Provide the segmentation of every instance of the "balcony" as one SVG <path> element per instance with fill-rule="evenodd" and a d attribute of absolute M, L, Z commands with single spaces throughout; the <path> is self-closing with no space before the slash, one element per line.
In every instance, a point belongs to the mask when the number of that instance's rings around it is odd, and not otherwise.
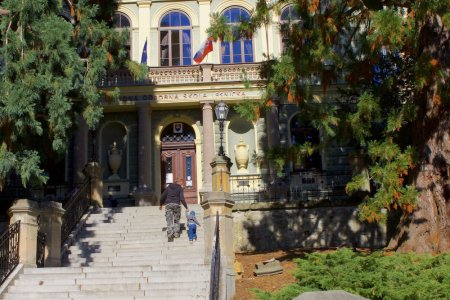
<path fill-rule="evenodd" d="M 257 81 L 261 80 L 260 73 L 260 63 L 253 63 L 251 64 L 206 64 L 189 66 L 169 67 L 152 67 L 148 68 L 148 74 L 146 79 L 142 80 L 134 80 L 131 75 L 127 70 L 119 70 L 115 72 L 108 73 L 99 83 L 99 87 L 135 86 L 150 85 L 162 85 L 183 84 L 215 82 L 236 82 L 244 80 Z"/>

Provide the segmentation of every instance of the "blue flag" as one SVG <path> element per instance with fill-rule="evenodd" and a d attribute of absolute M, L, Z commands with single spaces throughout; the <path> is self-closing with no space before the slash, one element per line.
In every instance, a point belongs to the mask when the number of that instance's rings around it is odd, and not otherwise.
<path fill-rule="evenodd" d="M 142 53 L 141 60 L 141 64 L 147 64 L 147 38 L 146 41 L 145 41 Z"/>

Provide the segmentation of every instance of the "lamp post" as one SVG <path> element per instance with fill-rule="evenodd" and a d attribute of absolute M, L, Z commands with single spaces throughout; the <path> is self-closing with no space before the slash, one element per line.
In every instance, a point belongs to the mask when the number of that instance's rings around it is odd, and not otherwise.
<path fill-rule="evenodd" d="M 228 106 L 222 101 L 220 101 L 215 107 L 215 113 L 216 117 L 219 122 L 220 138 L 220 146 L 218 154 L 220 156 L 225 156 L 225 153 L 223 147 L 223 138 L 224 122 L 227 118 L 227 117 L 229 110 Z"/>
<path fill-rule="evenodd" d="M 95 162 L 97 161 L 96 146 L 96 129 L 94 128 L 95 129 L 90 129 L 91 141 L 92 150 L 91 153 L 91 162 Z"/>

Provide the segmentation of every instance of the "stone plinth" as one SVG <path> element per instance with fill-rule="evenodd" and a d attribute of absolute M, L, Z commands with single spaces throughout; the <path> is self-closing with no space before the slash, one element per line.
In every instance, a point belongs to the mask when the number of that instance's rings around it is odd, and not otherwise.
<path fill-rule="evenodd" d="M 155 193 L 150 188 L 146 187 L 140 187 L 140 188 L 136 190 L 133 194 L 134 200 L 135 198 L 135 206 L 153 206 L 157 205 L 157 199 Z"/>
<path fill-rule="evenodd" d="M 27 267 L 36 267 L 37 232 L 38 232 L 37 216 L 39 212 L 38 204 L 34 201 L 26 199 L 16 199 L 7 214 L 10 216 L 10 224 L 12 224 L 19 220 L 21 221 L 20 228 L 19 249 L 20 263 Z"/>
<path fill-rule="evenodd" d="M 226 192 L 230 192 L 230 186 L 229 182 L 230 174 L 230 169 L 232 165 L 230 159 L 226 156 L 215 156 L 211 164 L 212 168 L 212 190 L 215 191 Z"/>
<path fill-rule="evenodd" d="M 221 255 L 221 259 L 226 261 L 222 265 L 225 267 L 226 279 L 225 283 L 221 281 L 220 290 L 221 299 L 232 299 L 235 293 L 235 280 L 234 263 L 235 259 L 233 247 L 233 225 L 232 210 L 234 203 L 229 193 L 225 192 L 211 192 L 205 194 L 201 205 L 204 210 L 204 221 L 205 245 L 205 263 L 211 263 L 212 246 L 216 224 L 216 214 L 219 218 L 220 241 Z"/>
<path fill-rule="evenodd" d="M 93 205 L 99 207 L 103 207 L 103 180 L 102 178 L 103 170 L 101 166 L 98 162 L 90 162 L 86 164 L 83 173 L 91 178 L 91 198 Z"/>
<path fill-rule="evenodd" d="M 44 263 L 45 267 L 57 267 L 61 266 L 61 233 L 62 217 L 65 211 L 62 207 L 62 204 L 57 202 L 50 201 L 48 202 L 42 202 L 40 210 L 40 230 L 46 234 L 46 238 L 45 261 Z"/>

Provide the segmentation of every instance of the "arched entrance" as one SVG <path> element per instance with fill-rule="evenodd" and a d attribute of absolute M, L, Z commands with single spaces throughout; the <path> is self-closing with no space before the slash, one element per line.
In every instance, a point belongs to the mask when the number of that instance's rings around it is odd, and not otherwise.
<path fill-rule="evenodd" d="M 197 202 L 196 162 L 195 147 L 195 133 L 192 127 L 185 123 L 175 122 L 164 128 L 160 136 L 161 144 L 161 190 L 165 189 L 166 185 L 178 178 L 183 179 L 184 193 L 187 203 L 196 204 Z"/>

